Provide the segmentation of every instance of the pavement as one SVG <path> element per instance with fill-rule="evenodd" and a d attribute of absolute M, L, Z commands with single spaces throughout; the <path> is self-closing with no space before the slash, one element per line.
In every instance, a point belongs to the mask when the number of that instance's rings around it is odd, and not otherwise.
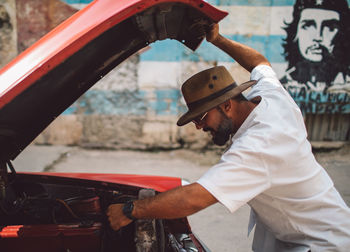
<path fill-rule="evenodd" d="M 217 153 L 213 152 L 198 153 L 184 150 L 180 150 L 161 152 L 153 152 L 97 150 L 82 149 L 78 147 L 62 146 L 45 146 L 31 145 L 26 148 L 13 163 L 16 171 L 31 171 L 70 172 L 109 173 L 117 173 L 140 174 L 159 175 L 180 177 L 192 182 L 196 181 L 207 169 L 217 161 L 219 157 Z M 189 217 L 189 220 L 193 230 L 206 245 L 214 252 L 238 251 L 239 252 L 251 251 L 251 246 L 253 235 L 247 236 L 247 227 L 250 208 L 246 205 L 241 208 L 233 214 L 229 213 L 227 209 L 220 204 L 216 204 Z M 336 187 L 348 205 L 350 205 L 350 189 L 349 185 L 350 177 L 350 147 L 347 145 L 339 150 L 316 153 L 316 158 L 325 168 L 334 181 Z"/>

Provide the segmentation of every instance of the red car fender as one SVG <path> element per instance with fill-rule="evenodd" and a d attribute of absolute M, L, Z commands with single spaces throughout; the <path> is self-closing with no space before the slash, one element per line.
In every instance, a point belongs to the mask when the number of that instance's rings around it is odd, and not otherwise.
<path fill-rule="evenodd" d="M 46 176 L 52 176 L 69 178 L 90 180 L 103 182 L 108 183 L 112 183 L 125 185 L 134 186 L 142 188 L 150 188 L 155 190 L 159 192 L 163 192 L 182 185 L 182 182 L 180 178 L 173 177 L 155 176 L 145 175 L 123 174 L 87 173 L 43 173 L 45 172 L 37 173 L 39 172 L 27 173 L 21 172 L 22 174 L 26 174 Z"/>

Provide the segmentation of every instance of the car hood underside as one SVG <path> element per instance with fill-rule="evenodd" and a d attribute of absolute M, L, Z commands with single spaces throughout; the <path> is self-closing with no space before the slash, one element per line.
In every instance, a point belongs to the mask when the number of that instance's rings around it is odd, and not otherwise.
<path fill-rule="evenodd" d="M 123 0 L 119 1 L 101 0 L 94 2 L 67 20 L 28 49 L 2 70 L 0 76 L 0 162 L 4 163 L 14 158 L 58 116 L 94 84 L 116 66 L 134 53 L 155 41 L 169 38 L 177 40 L 193 50 L 197 48 L 205 36 L 205 26 L 217 22 L 228 14 L 218 10 L 203 1 L 187 1 L 183 0 L 173 1 Z"/>

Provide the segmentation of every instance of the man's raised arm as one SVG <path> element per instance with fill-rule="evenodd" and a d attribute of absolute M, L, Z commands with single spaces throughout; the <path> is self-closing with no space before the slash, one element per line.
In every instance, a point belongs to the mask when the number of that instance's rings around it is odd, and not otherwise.
<path fill-rule="evenodd" d="M 225 52 L 229 55 L 243 67 L 250 72 L 258 65 L 266 65 L 271 66 L 268 60 L 260 53 L 254 49 L 242 44 L 224 37 L 219 33 L 219 24 L 214 24 L 207 33 L 206 38 L 208 42 L 210 42 L 217 47 Z"/>

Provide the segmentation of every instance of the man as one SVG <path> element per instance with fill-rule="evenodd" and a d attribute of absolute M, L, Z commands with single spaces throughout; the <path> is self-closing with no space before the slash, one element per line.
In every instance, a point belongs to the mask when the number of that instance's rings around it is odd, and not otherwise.
<path fill-rule="evenodd" d="M 324 170 L 315 160 L 308 142 L 302 116 L 298 107 L 281 85 L 266 58 L 256 51 L 250 48 L 220 35 L 217 24 L 207 33 L 207 40 L 227 53 L 246 69 L 251 72 L 251 81 L 237 86 L 231 76 L 224 67 L 215 67 L 196 74 L 184 83 L 182 91 L 189 110 L 177 121 L 180 126 L 192 121 L 198 129 L 210 132 L 215 143 L 221 145 L 231 138 L 232 143 L 229 149 L 223 154 L 220 162 L 214 166 L 195 183 L 162 193 L 152 198 L 134 201 L 133 203 L 111 205 L 107 212 L 111 226 L 116 230 L 130 223 L 132 218 L 158 218 L 165 219 L 178 218 L 190 215 L 219 201 L 232 212 L 247 203 L 253 208 L 250 229 L 256 224 L 253 246 L 254 251 L 319 251 L 323 250 L 347 251 L 350 246 L 350 211 L 333 185 L 332 181 Z M 240 93 L 249 87 L 253 87 L 245 99 Z"/>
<path fill-rule="evenodd" d="M 289 64 L 287 74 L 281 81 L 286 87 L 296 85 L 293 81 L 306 86 L 308 90 L 323 91 L 344 89 L 350 90 L 349 84 L 345 85 L 349 76 L 349 56 L 350 42 L 348 38 L 349 32 L 349 12 L 347 0 L 297 0 L 294 6 L 293 17 L 293 21 L 286 26 L 287 37 L 284 44 L 285 53 L 285 57 Z"/>

